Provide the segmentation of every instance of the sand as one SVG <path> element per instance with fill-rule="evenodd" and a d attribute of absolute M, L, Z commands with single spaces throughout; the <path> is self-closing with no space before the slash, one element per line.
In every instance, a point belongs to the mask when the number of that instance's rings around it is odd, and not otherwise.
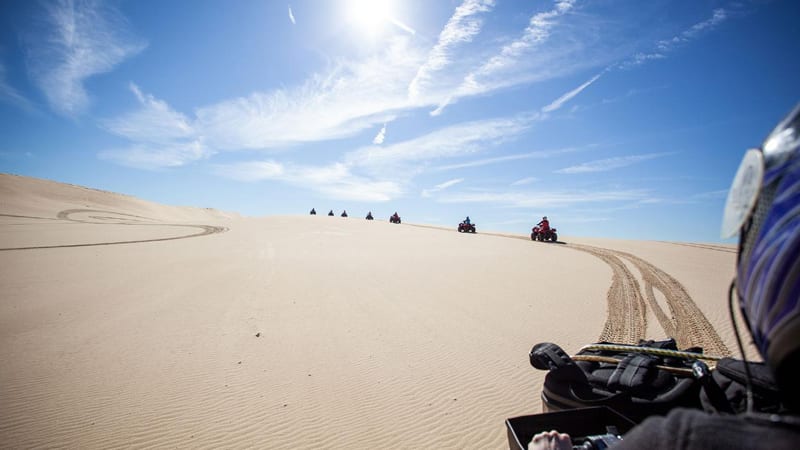
<path fill-rule="evenodd" d="M 0 441 L 3 447 L 360 448 L 507 448 L 504 419 L 541 411 L 539 396 L 544 373 L 530 367 L 527 354 L 533 344 L 551 340 L 570 352 L 604 337 L 626 342 L 675 335 L 682 346 L 702 345 L 711 353 L 735 353 L 736 346 L 727 315 L 727 287 L 734 274 L 735 248 L 726 245 L 581 239 L 564 236 L 555 244 L 532 242 L 524 235 L 461 234 L 452 229 L 325 216 L 246 218 L 214 210 L 163 206 L 119 194 L 11 175 L 0 175 Z"/>

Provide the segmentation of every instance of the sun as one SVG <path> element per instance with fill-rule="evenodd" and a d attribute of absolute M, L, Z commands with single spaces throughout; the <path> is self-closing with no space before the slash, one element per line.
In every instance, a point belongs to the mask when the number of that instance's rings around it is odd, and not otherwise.
<path fill-rule="evenodd" d="M 347 20 L 349 24 L 363 33 L 373 36 L 381 33 L 391 23 L 392 9 L 392 0 L 348 0 L 346 7 Z"/>

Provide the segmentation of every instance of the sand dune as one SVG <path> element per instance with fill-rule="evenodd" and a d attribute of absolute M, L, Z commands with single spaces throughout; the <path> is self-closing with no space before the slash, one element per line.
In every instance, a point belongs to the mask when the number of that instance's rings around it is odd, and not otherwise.
<path fill-rule="evenodd" d="M 600 338 L 630 341 L 675 335 L 683 346 L 701 345 L 714 354 L 735 351 L 725 300 L 735 261 L 734 248 L 719 245 L 562 238 L 565 244 L 533 243 L 526 236 L 462 235 L 452 230 L 321 216 L 247 218 L 212 210 L 162 206 L 119 194 L 0 174 L 0 360 L 0 440 L 4 447 L 106 448 L 112 446 L 218 448 L 505 448 L 504 418 L 540 411 L 539 395 L 543 374 L 529 367 L 527 353 L 536 342 L 553 341 L 571 352 Z"/>

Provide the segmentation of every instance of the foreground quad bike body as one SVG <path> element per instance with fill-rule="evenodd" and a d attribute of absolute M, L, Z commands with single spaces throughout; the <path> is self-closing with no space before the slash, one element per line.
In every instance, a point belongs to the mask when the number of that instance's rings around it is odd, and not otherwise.
<path fill-rule="evenodd" d="M 468 224 L 464 222 L 461 222 L 458 226 L 458 232 L 464 232 L 475 233 L 476 229 L 475 224 Z"/>
<path fill-rule="evenodd" d="M 551 228 L 546 231 L 541 230 L 540 226 L 532 227 L 531 240 L 537 241 L 546 241 L 557 242 L 558 238 L 556 228 Z"/>
<path fill-rule="evenodd" d="M 400 224 L 401 222 L 401 218 L 398 216 L 391 216 L 389 220 L 392 223 Z"/>

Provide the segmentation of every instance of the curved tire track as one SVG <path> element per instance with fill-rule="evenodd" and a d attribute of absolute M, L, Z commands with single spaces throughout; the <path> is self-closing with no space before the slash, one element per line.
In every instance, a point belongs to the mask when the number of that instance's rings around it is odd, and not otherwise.
<path fill-rule="evenodd" d="M 156 242 L 191 238 L 226 232 L 228 228 L 220 226 L 185 224 L 142 223 L 141 219 L 152 221 L 152 219 L 145 217 L 111 211 L 84 209 L 70 209 L 62 211 L 57 214 L 57 219 L 62 220 L 79 223 L 109 225 L 107 224 L 135 226 L 140 227 L 145 226 L 174 227 L 191 228 L 200 229 L 201 231 L 190 234 L 170 237 L 136 240 L 117 241 L 93 243 L 38 246 L 7 248 L 0 248 L 0 251 L 27 250 L 61 248 L 87 247 L 96 246 L 102 246 Z M 93 213 L 110 214 L 114 216 L 90 216 L 91 218 L 104 221 L 91 221 L 76 219 L 69 216 L 78 213 Z M 118 222 L 109 223 L 109 220 L 114 220 Z"/>
<path fill-rule="evenodd" d="M 645 338 L 646 322 L 646 308 L 637 279 L 628 269 L 622 260 L 610 250 L 575 244 L 568 244 L 569 247 L 588 253 L 599 258 L 609 265 L 613 271 L 612 282 L 607 295 L 608 308 L 606 321 L 599 340 L 604 341 L 635 344 Z"/>
<path fill-rule="evenodd" d="M 623 252 L 617 252 L 630 261 L 640 270 L 644 279 L 648 300 L 652 304 L 664 331 L 675 338 L 681 348 L 696 346 L 702 347 L 709 354 L 724 356 L 729 356 L 730 352 L 711 324 L 680 282 L 667 273 L 659 269 L 650 263 L 634 255 Z M 654 295 L 654 289 L 659 290 L 666 298 L 671 317 L 667 319 L 665 312 L 659 307 Z M 669 332 L 674 329 L 674 333 Z"/>
<path fill-rule="evenodd" d="M 608 293 L 608 316 L 600 340 L 635 344 L 644 337 L 646 326 L 646 306 L 650 307 L 666 335 L 675 338 L 680 348 L 699 346 L 707 353 L 722 356 L 729 356 L 730 352 L 714 328 L 694 302 L 683 285 L 667 273 L 648 262 L 630 253 L 577 244 L 567 244 L 571 248 L 588 253 L 601 259 L 611 267 L 614 273 L 611 287 Z M 645 304 L 638 282 L 620 258 L 627 259 L 640 271 L 645 284 L 644 290 L 647 303 Z M 664 295 L 669 309 L 669 314 L 661 308 L 655 297 L 656 289 Z"/>

